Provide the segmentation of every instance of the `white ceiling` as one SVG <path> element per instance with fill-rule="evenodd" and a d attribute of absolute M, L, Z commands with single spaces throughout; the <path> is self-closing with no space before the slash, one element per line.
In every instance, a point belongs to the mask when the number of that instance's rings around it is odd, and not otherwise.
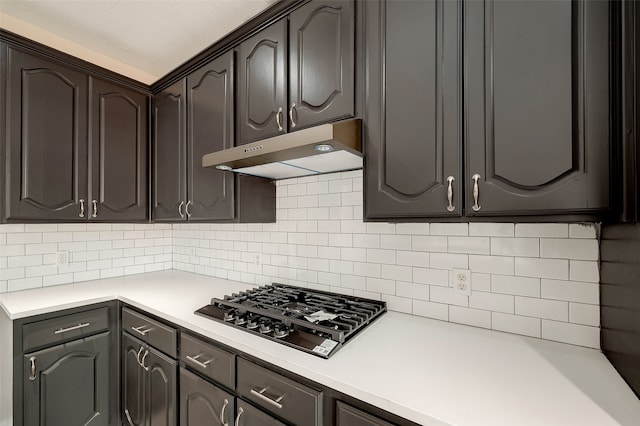
<path fill-rule="evenodd" d="M 147 84 L 151 84 L 187 60 L 279 0 L 0 0 L 0 27 L 110 69 Z"/>

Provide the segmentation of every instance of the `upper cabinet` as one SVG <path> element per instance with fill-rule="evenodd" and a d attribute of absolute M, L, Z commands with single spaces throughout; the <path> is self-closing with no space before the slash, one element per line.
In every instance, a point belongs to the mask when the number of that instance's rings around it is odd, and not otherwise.
<path fill-rule="evenodd" d="M 7 187 L 4 220 L 12 221 L 27 220 L 84 221 L 145 221 L 148 217 L 147 139 L 148 117 L 147 96 L 139 92 L 97 79 L 70 67 L 3 45 L 7 59 L 6 108 L 7 138 L 5 156 Z"/>
<path fill-rule="evenodd" d="M 501 2 L 469 2 L 465 3 L 465 55 L 466 171 L 465 184 L 472 189 L 467 191 L 467 215 L 479 215 L 590 212 L 606 209 L 610 206 L 609 175 L 610 171 L 609 28 L 609 3 L 605 1 Z"/>
<path fill-rule="evenodd" d="M 368 106 L 365 110 L 365 217 L 369 219 L 394 219 L 438 217 L 563 214 L 590 214 L 607 211 L 610 206 L 610 146 L 609 3 L 602 1 L 449 2 L 445 1 L 406 2 L 365 2 L 365 27 Z"/>
<path fill-rule="evenodd" d="M 364 119 L 365 157 L 365 217 L 371 219 L 407 218 L 449 216 L 460 216 L 464 210 L 461 201 L 462 180 L 461 173 L 461 74 L 460 3 L 451 1 L 426 1 L 422 2 L 386 1 L 380 2 L 365 2 L 365 61 L 369 76 L 367 80 L 367 106 Z"/>
<path fill-rule="evenodd" d="M 155 221 L 182 221 L 265 222 L 275 221 L 275 183 L 263 179 L 240 176 L 210 168 L 202 168 L 202 158 L 204 154 L 233 147 L 234 137 L 234 105 L 233 52 L 229 51 L 209 62 L 155 96 L 153 111 L 154 134 L 153 139 L 154 166 L 153 179 L 153 217 Z"/>
<path fill-rule="evenodd" d="M 240 145 L 313 125 L 354 116 L 354 52 L 355 22 L 353 1 L 311 1 L 293 12 L 288 19 L 280 20 L 241 43 L 238 49 L 238 110 L 236 144 Z"/>

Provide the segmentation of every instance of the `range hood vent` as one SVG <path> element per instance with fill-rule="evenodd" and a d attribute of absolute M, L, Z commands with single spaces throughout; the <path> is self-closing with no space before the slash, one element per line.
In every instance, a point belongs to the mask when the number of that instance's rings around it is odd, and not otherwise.
<path fill-rule="evenodd" d="M 362 168 L 363 162 L 361 148 L 361 119 L 350 119 L 333 123 L 316 126 L 237 147 L 204 155 L 202 161 L 203 167 L 211 167 L 222 170 L 273 179 L 282 179 L 358 169 Z"/>

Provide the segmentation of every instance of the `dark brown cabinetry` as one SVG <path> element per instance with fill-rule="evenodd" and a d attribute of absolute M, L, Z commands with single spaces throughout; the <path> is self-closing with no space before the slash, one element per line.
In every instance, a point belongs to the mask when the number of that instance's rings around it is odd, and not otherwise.
<path fill-rule="evenodd" d="M 123 329 L 122 338 L 122 421 L 130 426 L 148 425 L 173 426 L 177 424 L 177 373 L 178 363 L 174 358 L 177 351 L 176 330 L 162 324 L 143 315 L 127 309 L 122 309 L 122 325 Z M 138 335 L 140 339 L 134 337 L 127 332 L 130 331 Z"/>
<path fill-rule="evenodd" d="M 181 367 L 180 372 L 180 425 L 185 426 L 197 426 L 226 425 L 233 423 L 235 409 L 234 396 Z"/>
<path fill-rule="evenodd" d="M 8 47 L 7 58 L 7 121 L 6 168 L 7 186 L 5 220 L 30 220 L 81 221 L 85 220 L 142 221 L 147 218 L 147 144 L 148 112 L 146 95 L 93 77 L 81 71 Z"/>
<path fill-rule="evenodd" d="M 379 418 L 375 417 L 368 413 L 339 401 L 336 404 L 336 426 L 393 426 L 393 424 Z"/>
<path fill-rule="evenodd" d="M 397 2 L 364 2 L 365 14 L 366 66 L 369 71 L 368 87 L 369 105 L 365 112 L 365 216 L 369 219 L 393 219 L 468 216 L 533 215 L 566 213 L 587 214 L 605 211 L 610 207 L 609 182 L 610 147 L 609 138 L 609 6 L 608 2 L 491 2 Z"/>
<path fill-rule="evenodd" d="M 15 349 L 16 359 L 23 361 L 14 364 L 14 388 L 13 417 L 15 425 L 46 425 L 79 424 L 97 426 L 113 426 L 118 424 L 117 404 L 118 396 L 118 383 L 115 330 L 116 324 L 114 304 L 90 309 L 75 309 L 73 313 L 66 312 L 33 317 L 14 323 Z"/>
<path fill-rule="evenodd" d="M 609 3 L 605 1 L 507 2 L 470 2 L 465 2 L 465 71 L 466 157 L 467 215 L 481 215 L 555 213 L 603 210 L 609 207 L 610 144 L 609 139 L 609 53 Z M 473 176 L 479 176 L 476 190 Z M 477 203 L 474 194 L 479 193 Z"/>
<path fill-rule="evenodd" d="M 154 98 L 154 120 L 153 153 L 154 161 L 153 186 L 153 217 L 155 221 L 181 221 L 266 222 L 275 221 L 275 183 L 266 180 L 244 176 L 238 176 L 202 166 L 202 155 L 232 147 L 234 138 L 234 119 L 233 52 L 227 52 L 193 72 L 184 79 L 164 90 Z"/>
<path fill-rule="evenodd" d="M 460 36 L 461 6 L 459 2 L 445 1 L 406 2 L 383 1 L 379 2 L 364 2 L 365 13 L 366 67 L 369 73 L 368 86 L 368 106 L 365 110 L 364 133 L 366 150 L 365 165 L 365 215 L 368 219 L 449 216 L 460 216 L 463 211 L 461 192 L 462 185 L 461 168 L 461 70 L 460 66 L 461 44 Z M 448 203 L 448 190 L 452 196 Z"/>
<path fill-rule="evenodd" d="M 278 21 L 242 43 L 238 48 L 238 91 L 237 146 L 301 128 L 354 115 L 354 46 L 355 26 L 353 1 L 311 1 L 293 12 L 288 19 Z M 289 64 L 287 73 L 287 56 Z"/>

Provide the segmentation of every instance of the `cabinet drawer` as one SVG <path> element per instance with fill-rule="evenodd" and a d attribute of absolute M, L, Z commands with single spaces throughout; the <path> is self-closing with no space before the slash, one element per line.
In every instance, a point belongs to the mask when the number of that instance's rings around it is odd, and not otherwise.
<path fill-rule="evenodd" d="M 35 348 L 49 346 L 61 343 L 97 333 L 109 329 L 109 307 L 104 307 L 98 309 L 62 316 L 33 323 L 26 324 L 22 326 L 23 338 L 23 351 L 26 352 Z"/>
<path fill-rule="evenodd" d="M 340 401 L 337 401 L 336 408 L 336 426 L 394 426 L 392 423 L 388 422 Z"/>
<path fill-rule="evenodd" d="M 177 356 L 177 331 L 171 327 L 150 318 L 143 314 L 134 311 L 127 308 L 122 308 L 122 329 L 127 332 L 160 350 L 174 358 Z"/>
<path fill-rule="evenodd" d="M 299 425 L 322 425 L 322 391 L 316 390 L 246 360 L 238 357 L 237 374 L 237 392 L 244 398 L 292 423 Z"/>
<path fill-rule="evenodd" d="M 214 346 L 194 337 L 182 333 L 181 338 L 181 359 L 187 367 L 199 372 L 226 387 L 230 389 L 235 389 L 235 355 L 220 348 Z"/>

